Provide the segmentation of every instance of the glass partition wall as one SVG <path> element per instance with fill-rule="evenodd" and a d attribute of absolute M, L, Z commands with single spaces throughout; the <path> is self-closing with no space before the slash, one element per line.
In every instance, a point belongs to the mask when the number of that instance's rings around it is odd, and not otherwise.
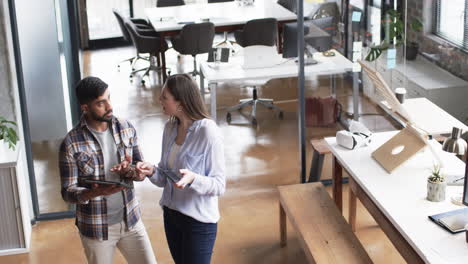
<path fill-rule="evenodd" d="M 466 50 L 468 40 L 467 1 L 382 0 L 344 0 L 342 1 L 303 1 L 304 23 L 304 49 L 307 58 L 307 45 L 321 52 L 327 45 L 317 39 L 317 26 L 331 36 L 330 48 L 354 62 L 353 70 L 343 74 L 314 76 L 305 74 L 303 84 L 299 75 L 299 95 L 303 91 L 303 104 L 304 118 L 300 125 L 300 142 L 302 166 L 301 181 L 309 177 L 310 164 L 312 159 L 312 150 L 309 139 L 317 139 L 326 136 L 334 136 L 337 130 L 345 129 L 350 119 L 358 120 L 374 132 L 402 129 L 401 120 L 391 115 L 382 95 L 365 73 L 361 72 L 358 59 L 372 70 L 380 74 L 393 93 L 402 91 L 405 95 L 405 103 L 410 107 L 425 105 L 439 108 L 462 122 L 467 122 L 468 108 L 466 101 L 468 94 L 468 75 L 466 68 L 468 57 Z M 314 97 L 323 99 L 334 96 L 342 107 L 340 122 L 328 127 L 313 125 L 313 119 L 318 117 L 313 110 L 317 101 L 312 101 Z M 333 16 L 328 5 L 336 5 L 339 11 L 337 22 L 326 21 L 326 17 Z M 325 158 L 323 179 L 328 177 L 328 171 L 331 161 Z M 303 53 L 300 46 L 298 54 Z M 451 18 L 446 20 L 449 13 Z"/>

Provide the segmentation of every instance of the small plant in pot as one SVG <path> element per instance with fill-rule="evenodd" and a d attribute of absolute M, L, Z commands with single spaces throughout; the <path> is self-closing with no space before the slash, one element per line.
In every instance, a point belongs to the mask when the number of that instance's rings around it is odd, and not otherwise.
<path fill-rule="evenodd" d="M 427 199 L 430 201 L 437 202 L 444 201 L 445 199 L 446 186 L 445 177 L 442 175 L 440 165 L 434 165 L 431 174 L 428 178 L 427 185 Z"/>
<path fill-rule="evenodd" d="M 419 45 L 417 42 L 407 42 L 405 47 L 406 49 L 406 59 L 409 60 L 415 60 L 417 56 L 418 53 Z M 423 26 L 419 19 L 415 19 L 417 18 L 413 19 L 409 26 L 409 29 L 413 30 L 415 32 L 419 32 L 421 31 Z"/>
<path fill-rule="evenodd" d="M 13 126 L 16 126 L 16 123 L 13 121 L 6 120 L 4 117 L 0 116 L 0 148 L 3 144 L 7 144 L 10 149 L 15 149 L 16 144 L 18 140 L 18 137 L 16 132 Z"/>
<path fill-rule="evenodd" d="M 367 61 L 373 61 L 380 57 L 382 53 L 390 48 L 395 48 L 403 44 L 405 44 L 406 40 L 405 27 L 405 23 L 403 17 L 401 13 L 395 10 L 388 10 L 386 14 L 386 19 L 382 23 L 382 27 L 385 31 L 385 37 L 382 42 L 378 45 L 370 47 L 369 52 L 365 59 Z M 417 32 L 421 31 L 423 27 L 422 22 L 415 17 L 410 24 L 409 22 L 408 30 L 413 30 L 411 31 Z M 411 42 L 415 44 L 407 43 L 406 48 L 411 46 L 410 51 L 410 59 L 408 54 L 408 48 L 406 53 L 406 58 L 409 60 L 413 60 L 416 58 L 418 46 L 415 51 L 413 48 L 419 44 Z"/>

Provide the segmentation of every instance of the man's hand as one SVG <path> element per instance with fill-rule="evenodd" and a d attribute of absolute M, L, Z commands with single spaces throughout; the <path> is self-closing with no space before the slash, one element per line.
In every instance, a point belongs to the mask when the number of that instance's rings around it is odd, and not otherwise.
<path fill-rule="evenodd" d="M 181 169 L 179 170 L 183 178 L 176 183 L 175 184 L 176 187 L 182 189 L 189 185 L 194 181 L 196 174 L 189 170 L 185 169 Z"/>
<path fill-rule="evenodd" d="M 125 176 L 131 169 L 131 157 L 127 155 L 126 154 L 125 160 L 118 164 L 114 166 L 110 169 L 111 172 L 115 172 L 123 176 Z"/>
<path fill-rule="evenodd" d="M 99 196 L 105 196 L 113 194 L 121 191 L 125 189 L 125 187 L 117 185 L 94 184 L 93 185 L 92 183 L 92 188 L 83 192 L 81 198 L 81 200 L 85 200 L 84 201 L 92 199 Z"/>

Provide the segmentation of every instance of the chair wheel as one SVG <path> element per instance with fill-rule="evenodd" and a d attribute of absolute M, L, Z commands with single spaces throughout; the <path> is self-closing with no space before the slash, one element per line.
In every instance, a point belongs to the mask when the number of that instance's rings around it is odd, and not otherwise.
<path fill-rule="evenodd" d="M 226 119 L 227 123 L 229 123 L 230 125 L 231 119 L 231 113 L 227 113 L 226 115 Z"/>
<path fill-rule="evenodd" d="M 142 79 L 141 82 L 142 86 L 143 85 L 145 84 L 145 80 Z"/>
<path fill-rule="evenodd" d="M 284 118 L 284 114 L 283 111 L 280 111 L 278 115 L 279 119 L 283 120 L 282 119 Z"/>
<path fill-rule="evenodd" d="M 133 77 L 132 73 L 130 76 L 129 74 L 129 78 L 132 79 Z"/>
<path fill-rule="evenodd" d="M 257 126 L 257 122 L 256 118 L 252 118 L 251 122 L 253 126 Z"/>

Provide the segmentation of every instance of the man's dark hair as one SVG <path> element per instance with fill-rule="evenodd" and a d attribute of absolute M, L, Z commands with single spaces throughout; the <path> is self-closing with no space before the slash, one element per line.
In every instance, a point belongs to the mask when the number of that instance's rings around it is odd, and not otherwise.
<path fill-rule="evenodd" d="M 108 87 L 108 84 L 107 84 L 99 78 L 91 76 L 84 78 L 78 82 L 75 89 L 77 98 L 80 104 L 81 105 L 86 104 L 104 94 L 104 93 Z"/>

